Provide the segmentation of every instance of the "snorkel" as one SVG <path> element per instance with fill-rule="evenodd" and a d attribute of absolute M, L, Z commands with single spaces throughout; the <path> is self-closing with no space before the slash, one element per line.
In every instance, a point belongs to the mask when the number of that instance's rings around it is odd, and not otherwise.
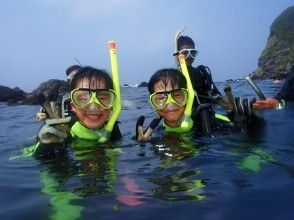
<path fill-rule="evenodd" d="M 177 30 L 177 32 L 174 39 L 174 50 L 173 57 L 174 55 L 175 57 L 175 59 L 176 67 L 179 68 L 179 64 L 177 56 L 175 56 L 176 55 L 178 54 L 178 40 L 180 36 L 182 33 L 183 32 L 185 31 L 186 27 L 181 28 L 178 32 Z"/>
<path fill-rule="evenodd" d="M 112 74 L 111 73 L 113 84 L 113 89 L 115 93 L 115 101 L 113 107 L 113 111 L 111 116 L 107 123 L 103 129 L 103 134 L 98 140 L 99 143 L 103 143 L 107 141 L 113 129 L 115 123 L 121 111 L 121 106 L 120 85 L 119 77 L 118 62 L 116 49 L 116 45 L 115 41 L 109 41 L 108 44 L 109 49 L 111 66 L 111 70 Z"/>
<path fill-rule="evenodd" d="M 112 78 L 114 90 L 116 96 L 113 108 L 113 112 L 108 122 L 105 127 L 105 130 L 110 133 L 112 132 L 113 128 L 114 125 L 121 111 L 121 104 L 120 85 L 119 77 L 118 62 L 116 49 L 116 45 L 115 41 L 110 41 L 108 42 L 110 57 L 111 64 Z"/>
<path fill-rule="evenodd" d="M 166 132 L 180 133 L 184 133 L 188 132 L 192 129 L 193 125 L 193 121 L 191 117 L 192 112 L 192 108 L 195 94 L 193 88 L 189 75 L 184 56 L 182 55 L 179 56 L 179 61 L 182 72 L 185 78 L 187 83 L 188 97 L 187 103 L 186 106 L 181 124 L 179 127 L 170 127 L 164 123 L 163 124 L 164 128 Z"/>

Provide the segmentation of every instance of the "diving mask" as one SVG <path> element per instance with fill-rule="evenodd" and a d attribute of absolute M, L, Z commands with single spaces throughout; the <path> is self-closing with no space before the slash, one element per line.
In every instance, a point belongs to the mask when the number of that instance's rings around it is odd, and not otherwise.
<path fill-rule="evenodd" d="M 91 103 L 95 103 L 101 106 L 105 109 L 109 109 L 113 106 L 115 99 L 115 93 L 113 90 L 109 89 L 95 89 L 95 90 L 84 88 L 77 88 L 79 89 L 74 89 L 71 93 L 71 99 L 74 104 L 77 108 L 83 108 L 87 106 L 87 105 Z"/>
<path fill-rule="evenodd" d="M 188 98 L 188 92 L 185 88 L 181 88 L 179 89 L 172 90 L 170 91 L 156 92 L 150 95 L 149 98 L 151 104 L 155 109 L 159 110 L 163 109 L 166 105 L 170 103 L 174 103 L 180 106 L 184 106 L 187 102 Z"/>
<path fill-rule="evenodd" d="M 198 51 L 195 49 L 183 49 L 178 52 L 179 55 L 183 55 L 184 57 L 184 59 L 186 59 L 190 57 L 194 59 L 195 59 L 196 55 L 197 57 Z"/>

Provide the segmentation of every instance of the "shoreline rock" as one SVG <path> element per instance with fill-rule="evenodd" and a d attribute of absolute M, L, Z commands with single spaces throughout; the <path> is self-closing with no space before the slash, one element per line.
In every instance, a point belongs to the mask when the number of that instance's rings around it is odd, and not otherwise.
<path fill-rule="evenodd" d="M 62 80 L 54 79 L 52 79 L 42 83 L 34 90 L 31 93 L 27 93 L 17 87 L 13 89 L 5 86 L 0 86 L 0 102 L 7 102 L 8 105 L 24 104 L 29 105 L 39 105 L 38 99 L 37 98 L 40 93 L 42 93 L 48 98 L 49 96 L 51 100 L 56 101 L 57 101 L 59 97 L 60 97 L 68 91 L 68 86 L 66 81 Z"/>
<path fill-rule="evenodd" d="M 294 64 L 294 6 L 291 6 L 284 11 L 275 19 L 270 28 L 270 34 L 268 38 L 266 47 L 262 52 L 259 58 L 258 63 L 258 68 L 250 74 L 252 78 L 259 79 L 281 79 L 285 78 L 290 70 Z"/>

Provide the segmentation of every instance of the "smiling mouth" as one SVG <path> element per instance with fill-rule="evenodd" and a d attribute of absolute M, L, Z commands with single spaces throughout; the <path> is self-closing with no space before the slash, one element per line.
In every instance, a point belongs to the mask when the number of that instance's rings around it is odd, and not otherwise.
<path fill-rule="evenodd" d="M 176 112 L 179 110 L 177 109 L 168 109 L 163 112 L 168 113 Z"/>
<path fill-rule="evenodd" d="M 85 116 L 89 119 L 94 120 L 98 120 L 101 116 L 101 115 L 97 113 L 93 114 L 95 113 L 88 113 L 90 114 L 85 114 Z"/>

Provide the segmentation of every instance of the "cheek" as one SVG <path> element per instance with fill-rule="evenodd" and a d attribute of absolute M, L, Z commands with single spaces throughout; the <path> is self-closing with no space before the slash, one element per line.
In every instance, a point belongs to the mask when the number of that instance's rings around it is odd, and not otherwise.
<path fill-rule="evenodd" d="M 111 111 L 110 110 L 106 110 L 105 113 L 106 118 L 108 119 L 110 117 Z"/>
<path fill-rule="evenodd" d="M 164 117 L 165 115 L 166 114 L 162 111 L 156 111 L 158 115 L 161 115 L 159 116 Z"/>
<path fill-rule="evenodd" d="M 73 103 L 70 103 L 71 109 L 75 114 L 77 113 L 77 109 Z"/>
<path fill-rule="evenodd" d="M 186 106 L 181 106 L 179 109 L 180 112 L 183 113 L 184 113 Z"/>

